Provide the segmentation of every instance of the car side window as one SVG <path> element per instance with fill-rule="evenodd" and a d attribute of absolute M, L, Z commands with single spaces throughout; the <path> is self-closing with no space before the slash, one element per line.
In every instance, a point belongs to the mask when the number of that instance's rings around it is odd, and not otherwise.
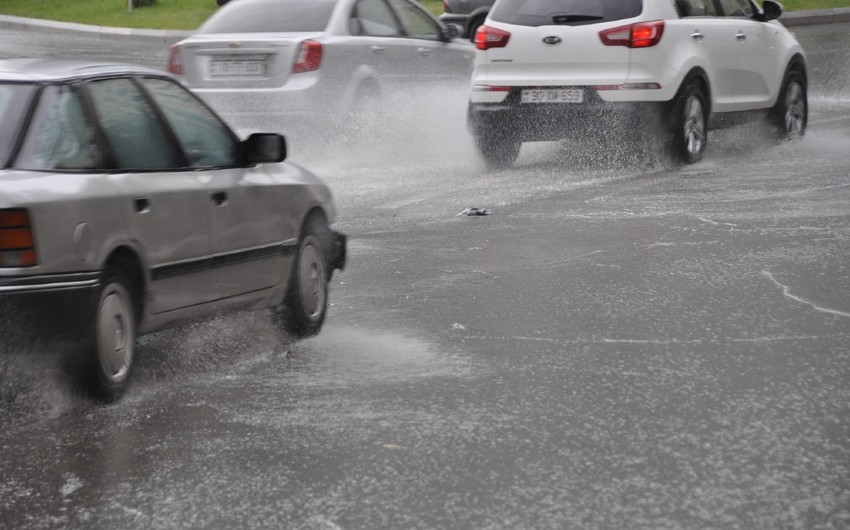
<path fill-rule="evenodd" d="M 174 81 L 156 78 L 144 78 L 140 81 L 159 107 L 177 137 L 190 165 L 195 168 L 233 166 L 240 165 L 239 146 L 238 141 L 228 126 L 184 88 Z"/>
<path fill-rule="evenodd" d="M 355 7 L 352 19 L 359 23 L 359 30 L 358 34 L 374 36 L 401 36 L 401 31 L 390 9 L 384 0 L 359 0 Z M 351 24 L 355 26 L 358 24 Z"/>
<path fill-rule="evenodd" d="M 49 86 L 44 89 L 36 108 L 20 151 L 15 162 L 15 167 L 36 170 L 66 170 L 95 169 L 103 166 L 103 158 L 95 139 L 94 131 L 84 109 L 79 93 L 70 86 Z"/>
<path fill-rule="evenodd" d="M 714 16 L 718 14 L 713 0 L 677 0 L 677 3 L 681 12 L 683 17 Z"/>
<path fill-rule="evenodd" d="M 426 13 L 412 3 L 406 0 L 388 0 L 399 17 L 406 34 L 411 37 L 432 40 L 441 40 L 441 31 L 439 25 L 434 22 Z"/>
<path fill-rule="evenodd" d="M 185 166 L 180 153 L 150 102 L 141 90 L 132 80 L 124 78 L 93 81 L 87 84 L 98 119 L 110 145 L 118 168 L 128 170 L 152 170 L 175 169 Z"/>
<path fill-rule="evenodd" d="M 720 0 L 721 7 L 725 16 L 744 17 L 751 17 L 754 13 L 752 6 L 748 0 Z"/>

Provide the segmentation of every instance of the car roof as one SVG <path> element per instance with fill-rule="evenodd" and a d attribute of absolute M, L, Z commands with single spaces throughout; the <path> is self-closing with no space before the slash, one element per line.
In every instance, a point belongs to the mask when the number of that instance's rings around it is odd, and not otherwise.
<path fill-rule="evenodd" d="M 12 59 L 0 60 L 0 80 L 10 81 L 37 82 L 55 81 L 125 74 L 138 74 L 168 76 L 165 72 L 142 66 L 128 64 L 101 62 L 88 60 L 53 58 L 16 58 Z"/>

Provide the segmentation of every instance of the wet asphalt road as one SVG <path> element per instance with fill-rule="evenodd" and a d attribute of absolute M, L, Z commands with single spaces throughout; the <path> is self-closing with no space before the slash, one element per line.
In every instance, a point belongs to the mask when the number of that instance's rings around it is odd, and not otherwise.
<path fill-rule="evenodd" d="M 775 146 L 756 125 L 714 133 L 705 162 L 680 169 L 647 155 L 607 157 L 588 146 L 545 144 L 524 147 L 515 169 L 496 173 L 482 169 L 462 128 L 463 96 L 433 94 L 440 105 L 425 114 L 401 105 L 373 144 L 354 148 L 319 138 L 292 138 L 293 156 L 330 182 L 340 209 L 338 228 L 351 236 L 349 267 L 333 279 L 330 316 L 320 337 L 292 344 L 280 338 L 263 314 L 229 317 L 140 339 L 141 360 L 132 389 L 122 403 L 100 408 L 73 394 L 50 356 L 34 355 L 0 360 L 0 528 L 546 528 L 757 529 L 850 527 L 850 105 L 850 34 L 847 25 L 796 29 L 808 51 L 812 73 L 810 130 L 803 142 Z M 51 46 L 3 33 L 4 49 L 53 54 Z M 455 217 L 467 205 L 492 209 L 490 217 Z M 154 56 L 135 48 L 129 59 Z"/>

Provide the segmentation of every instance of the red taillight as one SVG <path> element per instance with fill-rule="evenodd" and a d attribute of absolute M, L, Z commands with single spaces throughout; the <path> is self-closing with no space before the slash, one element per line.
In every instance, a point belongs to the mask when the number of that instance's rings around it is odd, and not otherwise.
<path fill-rule="evenodd" d="M 179 56 L 179 45 L 175 43 L 170 46 L 169 56 L 167 66 L 167 71 L 173 74 L 179 75 L 183 75 L 184 71 L 182 63 Z"/>
<path fill-rule="evenodd" d="M 300 73 L 318 70 L 321 64 L 323 53 L 322 44 L 316 41 L 310 40 L 306 40 L 299 43 L 299 48 L 296 54 L 296 60 L 292 68 L 292 73 Z"/>
<path fill-rule="evenodd" d="M 652 21 L 617 27 L 601 31 L 599 36 L 603 44 L 609 46 L 625 46 L 631 48 L 642 48 L 654 46 L 660 41 L 664 31 L 664 21 Z"/>
<path fill-rule="evenodd" d="M 37 264 L 37 258 L 35 250 L 34 238 L 28 212 L 22 209 L 11 209 L 7 210 L 0 210 L 0 267 L 29 267 Z"/>
<path fill-rule="evenodd" d="M 446 13 L 450 13 L 450 7 L 447 1 L 448 0 L 444 0 L 443 3 L 443 12 Z"/>
<path fill-rule="evenodd" d="M 487 50 L 491 48 L 501 48 L 506 46 L 510 38 L 510 33 L 506 31 L 484 25 L 483 25 L 478 28 L 474 39 L 477 49 L 482 50 Z"/>

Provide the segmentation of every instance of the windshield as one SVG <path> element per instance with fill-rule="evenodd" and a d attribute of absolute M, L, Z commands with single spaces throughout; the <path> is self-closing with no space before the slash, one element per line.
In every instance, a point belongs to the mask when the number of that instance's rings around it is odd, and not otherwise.
<path fill-rule="evenodd" d="M 22 84 L 0 83 L 0 167 L 6 167 L 8 159 L 15 144 L 21 128 L 21 122 L 26 113 L 29 101 L 36 88 L 33 84 Z"/>
<path fill-rule="evenodd" d="M 243 33 L 310 32 L 323 31 L 327 26 L 337 0 L 234 0 L 219 9 L 200 29 L 200 33 Z"/>
<path fill-rule="evenodd" d="M 642 12 L 643 0 L 499 0 L 490 14 L 491 19 L 500 22 L 518 25 L 533 26 L 558 25 L 578 25 L 607 22 L 636 17 Z"/>

